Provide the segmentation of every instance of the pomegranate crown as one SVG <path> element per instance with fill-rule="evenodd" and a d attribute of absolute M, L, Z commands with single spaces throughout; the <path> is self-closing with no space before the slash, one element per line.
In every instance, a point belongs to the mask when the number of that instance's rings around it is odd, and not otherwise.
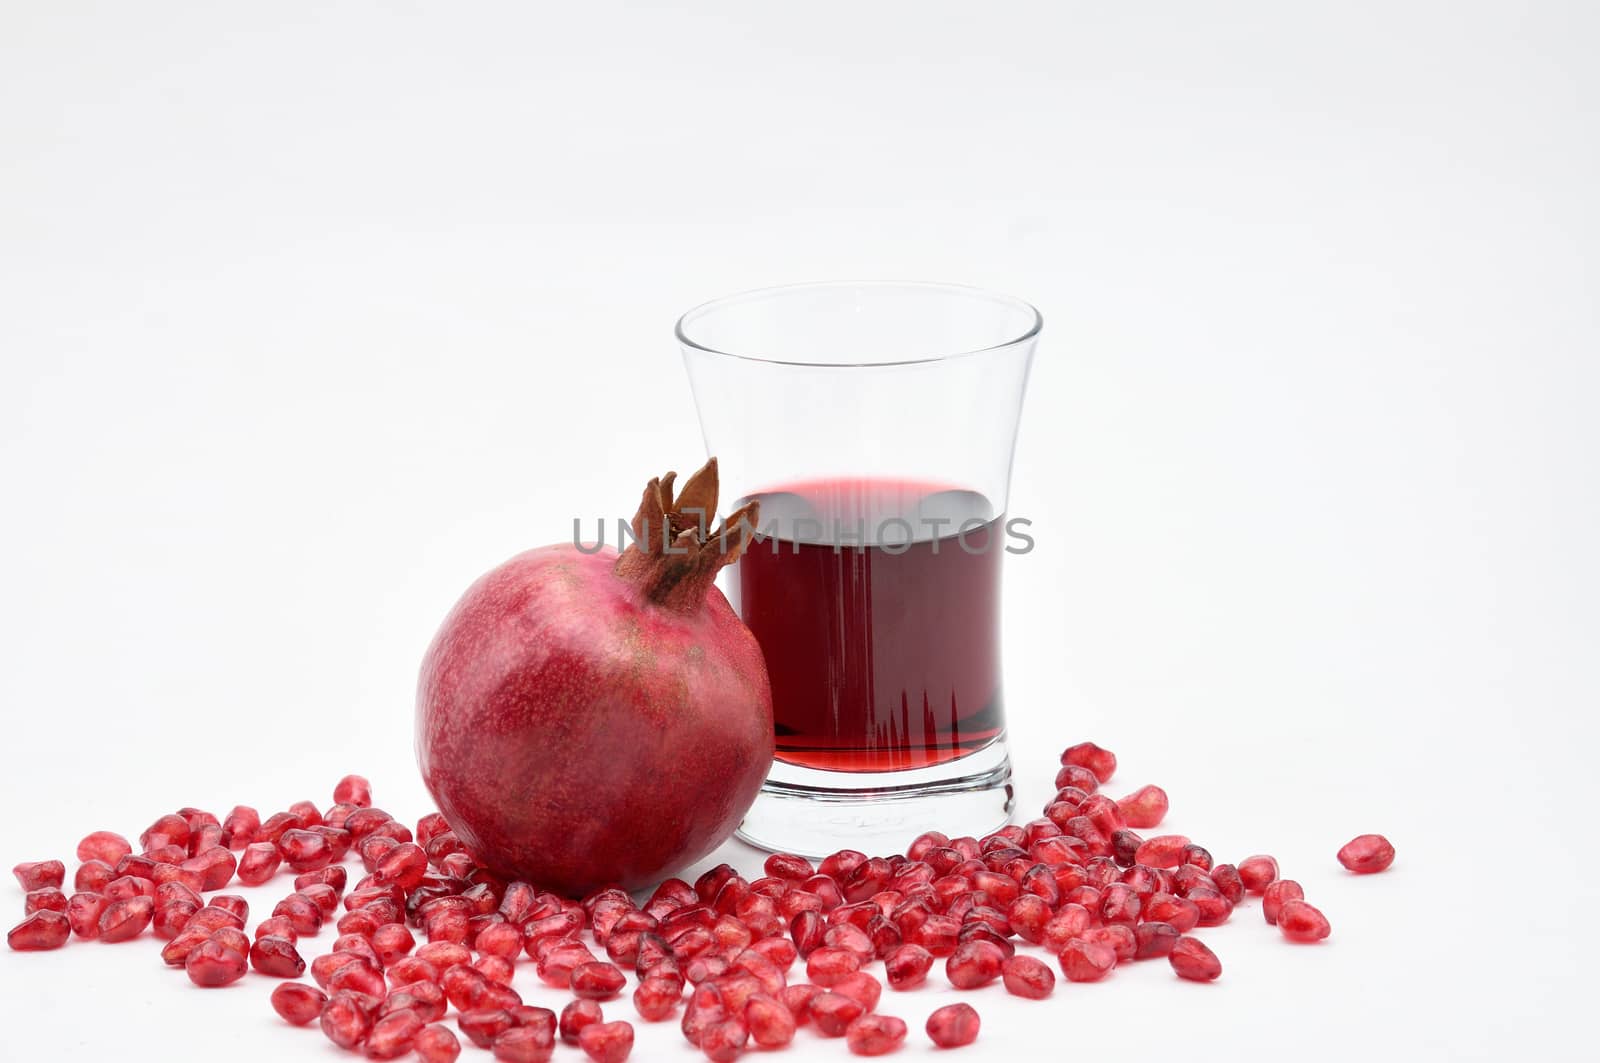
<path fill-rule="evenodd" d="M 713 456 L 685 482 L 674 498 L 675 471 L 649 480 L 631 525 L 634 539 L 619 556 L 613 572 L 619 577 L 635 584 L 648 602 L 688 611 L 698 608 L 720 569 L 737 560 L 749 543 L 759 519 L 759 503 L 751 500 L 731 513 L 713 530 L 708 530 L 715 515 L 719 491 L 717 459 Z"/>

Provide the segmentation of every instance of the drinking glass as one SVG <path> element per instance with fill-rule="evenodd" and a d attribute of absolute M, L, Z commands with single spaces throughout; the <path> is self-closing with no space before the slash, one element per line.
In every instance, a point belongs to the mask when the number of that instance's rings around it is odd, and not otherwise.
<path fill-rule="evenodd" d="M 718 458 L 725 498 L 760 499 L 759 536 L 728 574 L 728 596 L 762 646 L 773 691 L 776 750 L 774 767 L 739 833 L 758 847 L 816 855 L 839 849 L 898 850 L 926 829 L 980 836 L 1006 821 L 1012 802 L 1000 669 L 1000 570 L 1005 554 L 1027 552 L 1026 521 L 1007 515 L 1008 489 L 1021 404 L 1042 319 L 1033 306 L 1014 298 L 963 286 L 898 282 L 830 282 L 765 289 L 710 302 L 687 312 L 676 325 L 708 452 Z"/>

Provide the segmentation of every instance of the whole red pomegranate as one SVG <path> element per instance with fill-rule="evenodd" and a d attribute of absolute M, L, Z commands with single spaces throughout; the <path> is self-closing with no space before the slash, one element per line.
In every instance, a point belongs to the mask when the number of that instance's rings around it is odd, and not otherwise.
<path fill-rule="evenodd" d="M 601 885 L 644 886 L 706 854 L 733 833 L 770 768 L 774 746 L 771 696 L 761 649 L 713 583 L 716 573 L 742 553 L 759 516 L 752 502 L 707 535 L 704 524 L 717 508 L 717 472 L 714 458 L 673 497 L 673 473 L 650 481 L 632 525 L 635 539 L 620 555 L 608 548 L 588 555 L 570 544 L 543 547 L 516 556 L 473 583 L 445 620 L 423 660 L 418 693 L 417 750 L 424 779 L 445 818 L 476 859 L 493 872 L 575 895 Z"/>

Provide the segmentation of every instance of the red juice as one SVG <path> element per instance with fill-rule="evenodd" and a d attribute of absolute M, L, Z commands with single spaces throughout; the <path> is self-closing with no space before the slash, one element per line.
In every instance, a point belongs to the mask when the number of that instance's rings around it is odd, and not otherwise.
<path fill-rule="evenodd" d="M 982 495 L 931 484 L 881 480 L 828 480 L 796 484 L 748 496 L 761 500 L 760 534 L 734 568 L 733 602 L 763 648 L 773 693 L 777 759 L 797 766 L 838 771 L 883 772 L 937 766 L 981 749 L 1003 734 L 998 641 L 1002 519 Z"/>

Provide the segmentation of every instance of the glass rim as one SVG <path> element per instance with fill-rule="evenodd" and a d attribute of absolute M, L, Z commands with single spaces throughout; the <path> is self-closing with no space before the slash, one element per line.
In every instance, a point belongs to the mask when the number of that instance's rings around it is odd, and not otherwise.
<path fill-rule="evenodd" d="M 1032 341 L 1040 334 L 1043 326 L 1042 314 L 1031 303 L 1016 297 L 981 287 L 941 282 L 894 280 L 832 280 L 784 284 L 747 290 L 700 303 L 681 315 L 676 322 L 674 332 L 678 342 L 686 348 L 703 353 L 755 363 L 821 369 L 859 369 L 932 364 L 1011 349 Z M 862 288 L 899 289 L 938 293 L 988 301 L 1022 312 L 1028 317 L 1028 326 L 1015 337 L 982 347 L 955 350 L 923 357 L 871 361 L 837 362 L 774 357 L 719 349 L 691 338 L 689 331 L 696 319 L 734 304 L 796 292 L 828 288 Z"/>

